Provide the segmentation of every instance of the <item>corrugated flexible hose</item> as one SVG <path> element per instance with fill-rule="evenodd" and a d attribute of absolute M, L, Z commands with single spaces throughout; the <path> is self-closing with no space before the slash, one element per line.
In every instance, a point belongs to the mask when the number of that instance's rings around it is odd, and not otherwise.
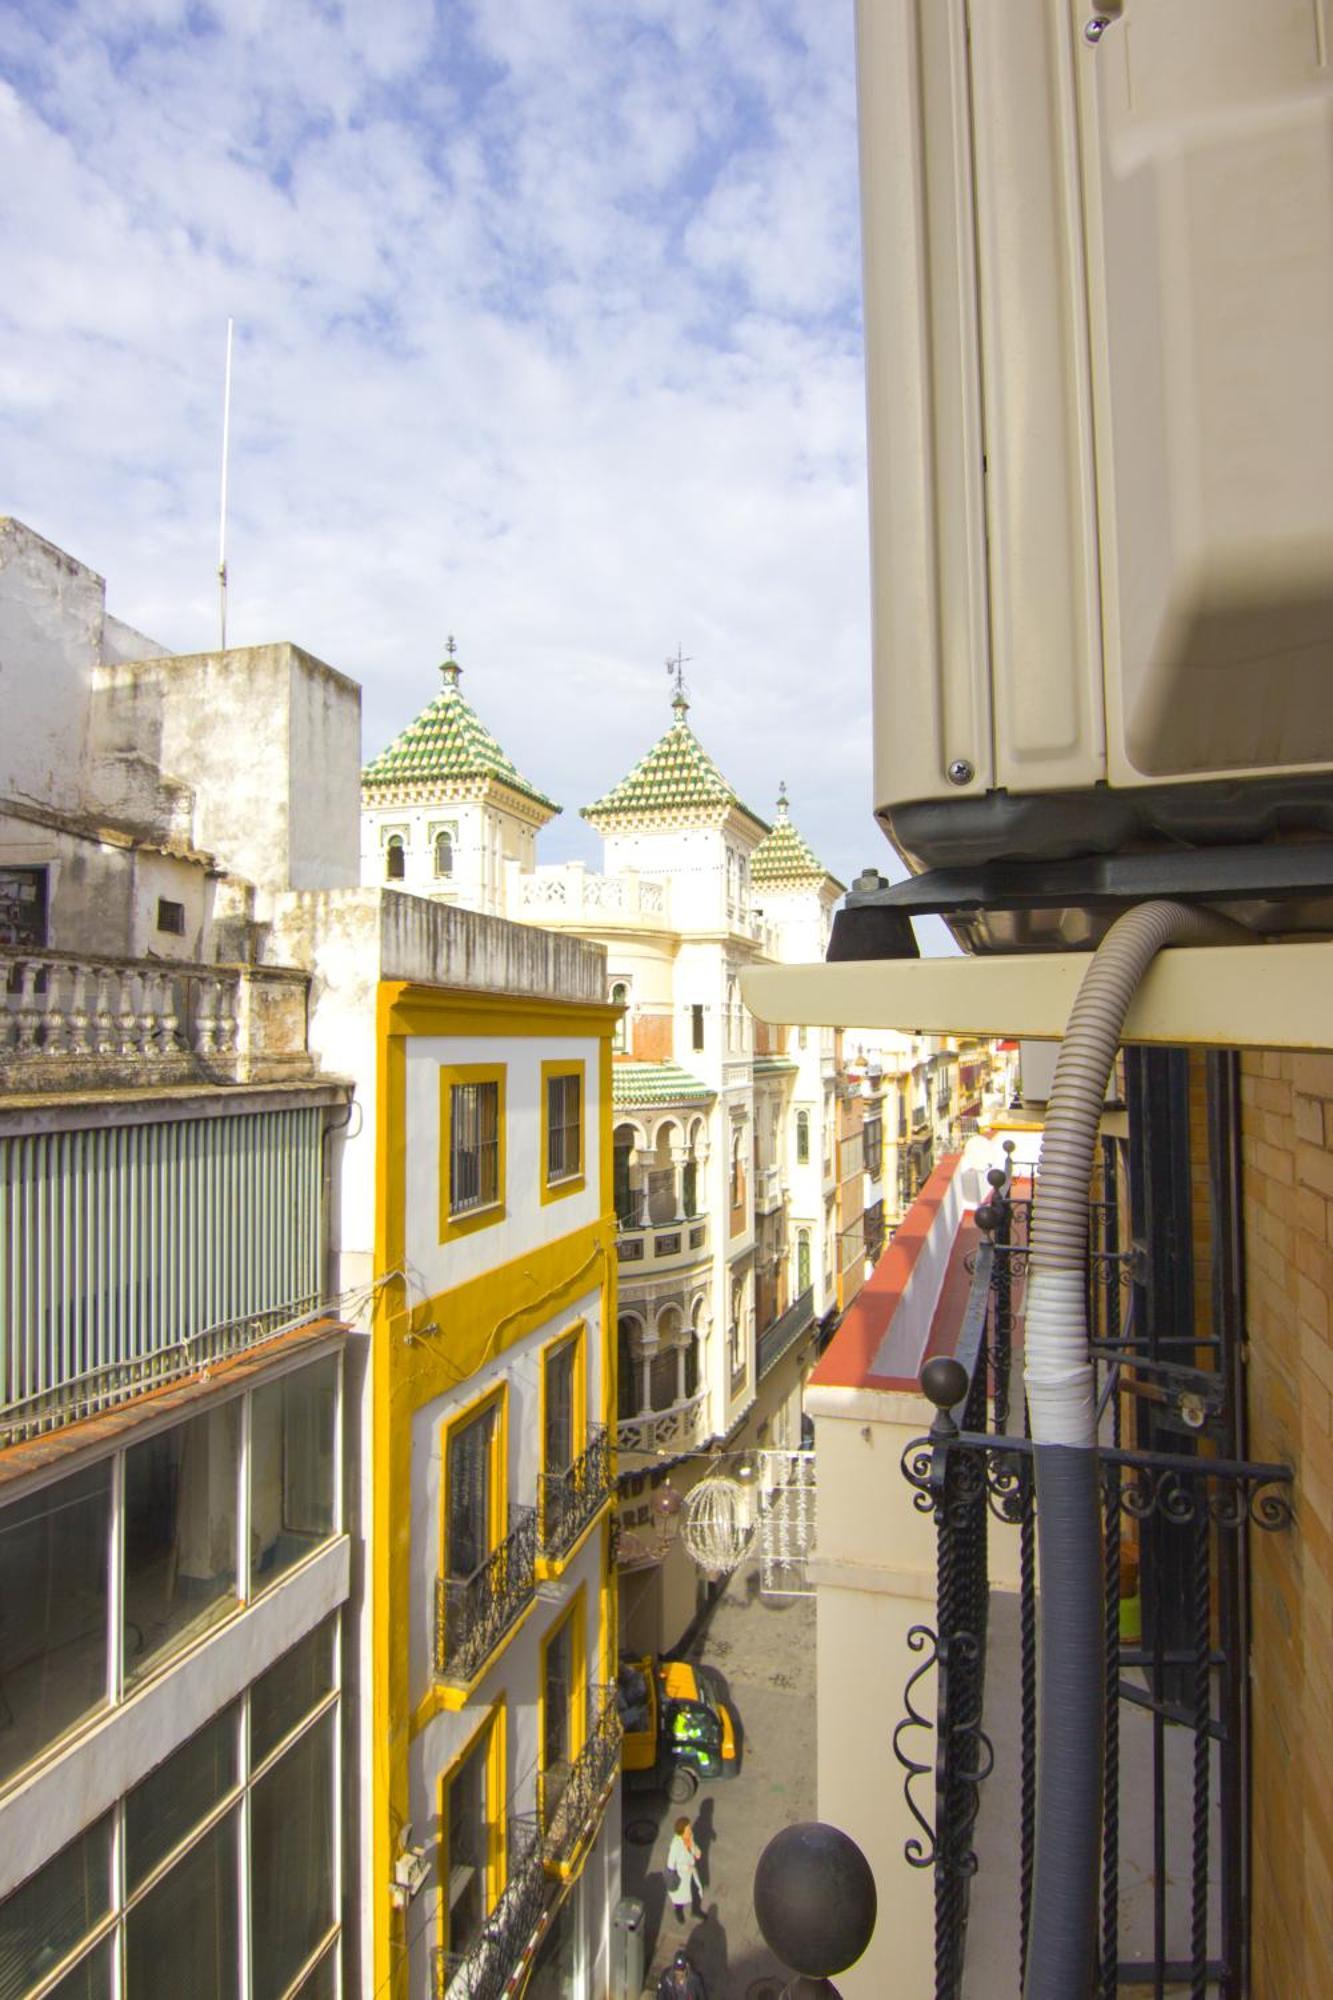
<path fill-rule="evenodd" d="M 1095 1148 L 1106 1089 L 1129 1005 L 1154 956 L 1169 943 L 1228 943 L 1246 935 L 1226 920 L 1173 901 L 1154 901 L 1119 917 L 1097 949 L 1071 1011 L 1048 1103 L 1033 1212 L 1025 1313 L 1025 1379 L 1034 1452 L 1041 1593 L 1041 1662 L 1035 1871 L 1024 2000 L 1085 2000 L 1094 1979 L 1104 1723 L 1104 1618 L 1093 1368 L 1089 1352 L 1086 1302 L 1088 1209 Z"/>

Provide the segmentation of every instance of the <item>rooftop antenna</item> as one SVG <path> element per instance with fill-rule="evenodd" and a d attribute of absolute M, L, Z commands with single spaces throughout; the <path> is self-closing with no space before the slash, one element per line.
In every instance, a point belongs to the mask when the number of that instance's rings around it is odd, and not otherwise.
<path fill-rule="evenodd" d="M 673 658 L 669 657 L 666 662 L 667 672 L 674 676 L 675 685 L 672 706 L 682 717 L 688 708 L 683 671 L 684 665 L 690 663 L 690 656 L 684 656 L 682 647 L 678 641 L 677 655 Z"/>
<path fill-rule="evenodd" d="M 222 443 L 219 556 L 218 570 L 220 615 L 220 636 L 221 650 L 226 651 L 227 584 L 226 531 L 229 434 L 234 319 L 229 316 L 227 326 Z"/>

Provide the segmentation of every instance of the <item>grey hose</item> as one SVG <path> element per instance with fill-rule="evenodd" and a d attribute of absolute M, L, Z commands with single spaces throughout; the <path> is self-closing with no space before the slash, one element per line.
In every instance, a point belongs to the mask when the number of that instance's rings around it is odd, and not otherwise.
<path fill-rule="evenodd" d="M 1097 1134 L 1108 1081 L 1130 1003 L 1155 954 L 1169 943 L 1234 941 L 1238 930 L 1224 920 L 1175 902 L 1157 901 L 1129 910 L 1115 922 L 1093 957 L 1070 1014 L 1048 1104 L 1033 1217 L 1025 1316 L 1025 1380 L 1034 1448 L 1042 1618 L 1036 1857 L 1024 2000 L 1079 2000 L 1090 1992 L 1094 1969 L 1104 1724 L 1104 1618 L 1094 1395 L 1086 1309 L 1088 1205 Z"/>

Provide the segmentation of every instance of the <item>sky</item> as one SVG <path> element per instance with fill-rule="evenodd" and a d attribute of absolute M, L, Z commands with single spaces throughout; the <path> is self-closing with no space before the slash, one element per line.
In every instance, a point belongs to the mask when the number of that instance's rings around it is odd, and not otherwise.
<path fill-rule="evenodd" d="M 177 652 L 215 647 L 223 379 L 228 317 L 235 319 L 227 539 L 229 644 L 292 640 L 363 683 L 363 753 L 370 758 L 434 695 L 451 633 L 469 700 L 528 779 L 566 808 L 541 840 L 540 859 L 600 856 L 577 810 L 614 784 L 671 722 L 667 657 L 682 652 L 693 727 L 743 801 L 767 820 L 785 778 L 795 821 L 840 880 L 890 852 L 871 819 L 869 617 L 851 0 L 41 0 L 0 0 L 0 270 L 0 506 L 107 577 L 111 611 Z"/>

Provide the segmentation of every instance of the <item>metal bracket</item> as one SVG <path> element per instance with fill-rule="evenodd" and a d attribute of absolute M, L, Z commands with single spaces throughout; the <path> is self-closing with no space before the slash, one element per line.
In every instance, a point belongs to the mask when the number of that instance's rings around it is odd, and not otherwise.
<path fill-rule="evenodd" d="M 968 868 L 933 868 L 894 885 L 872 868 L 858 876 L 834 922 L 828 960 L 918 957 L 910 920 L 915 915 L 958 916 L 986 911 L 1126 907 L 1162 896 L 1203 903 L 1279 902 L 1333 894 L 1333 841 L 1259 843 L 1084 856 L 1058 861 L 995 861 Z"/>

